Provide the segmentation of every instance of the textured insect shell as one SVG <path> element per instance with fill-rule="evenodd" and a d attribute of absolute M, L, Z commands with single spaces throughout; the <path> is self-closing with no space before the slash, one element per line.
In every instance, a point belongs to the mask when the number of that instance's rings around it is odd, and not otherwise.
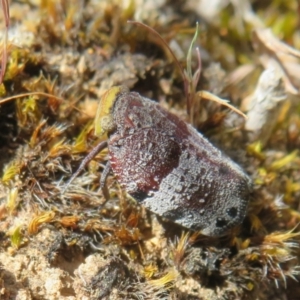
<path fill-rule="evenodd" d="M 127 192 L 151 211 L 189 229 L 196 230 L 201 230 L 203 234 L 211 236 L 223 235 L 230 228 L 242 222 L 245 217 L 251 184 L 250 180 L 240 167 L 223 154 L 192 127 L 154 102 L 124 88 L 120 88 L 115 94 L 115 99 L 111 105 L 114 129 L 109 135 L 108 145 L 111 167 L 118 181 Z"/>

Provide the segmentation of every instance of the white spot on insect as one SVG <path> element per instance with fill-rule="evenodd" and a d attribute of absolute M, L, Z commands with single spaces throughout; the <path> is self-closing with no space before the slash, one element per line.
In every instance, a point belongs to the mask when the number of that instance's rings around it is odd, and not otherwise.
<path fill-rule="evenodd" d="M 182 193 L 184 190 L 184 186 L 180 184 L 179 184 L 175 187 L 175 191 L 179 193 Z"/>
<path fill-rule="evenodd" d="M 132 181 L 133 182 L 129 182 L 126 187 L 129 191 L 135 191 L 137 187 L 137 183 Z"/>
<path fill-rule="evenodd" d="M 194 217 L 195 216 L 191 213 L 189 213 L 187 217 L 188 217 L 188 219 L 192 220 Z"/>
<path fill-rule="evenodd" d="M 150 197 L 153 197 L 155 193 L 153 192 L 155 191 L 150 191 L 146 194 Z"/>
<path fill-rule="evenodd" d="M 158 176 L 154 176 L 153 180 L 158 183 L 160 182 L 160 178 Z"/>
<path fill-rule="evenodd" d="M 153 147 L 153 143 L 150 142 L 148 145 L 148 151 L 150 152 L 151 151 Z"/>

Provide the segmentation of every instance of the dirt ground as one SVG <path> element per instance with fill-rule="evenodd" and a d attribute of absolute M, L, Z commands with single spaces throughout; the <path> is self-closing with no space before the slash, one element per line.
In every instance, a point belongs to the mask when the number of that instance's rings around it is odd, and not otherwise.
<path fill-rule="evenodd" d="M 5 47 L 5 18 L 1 15 L 1 55 L 6 47 L 8 56 L 6 70 L 0 90 L 0 299 L 36 300 L 69 299 L 206 299 L 300 299 L 300 230 L 300 81 L 298 76 L 300 68 L 300 7 L 298 1 L 156 0 L 29 0 L 9 2 L 9 19 L 8 42 Z M 94 131 L 98 102 L 109 88 L 123 85 L 147 98 L 153 99 L 162 107 L 189 123 L 214 145 L 238 164 L 252 180 L 248 208 L 243 222 L 227 231 L 225 235 L 212 237 L 185 228 L 148 210 L 126 192 L 111 172 L 108 177 L 107 184 L 110 200 L 106 202 L 100 187 L 100 177 L 109 159 L 107 149 L 102 150 L 66 188 L 67 182 L 94 146 L 108 138 L 95 136 Z M 225 106 L 223 99 L 228 99 L 231 105 L 244 113 L 246 117 Z M 126 21 L 133 20 L 149 25 L 149 29 Z"/>

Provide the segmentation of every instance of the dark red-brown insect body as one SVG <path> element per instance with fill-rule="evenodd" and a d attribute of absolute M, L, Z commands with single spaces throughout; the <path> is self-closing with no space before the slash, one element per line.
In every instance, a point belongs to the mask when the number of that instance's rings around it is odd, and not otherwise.
<path fill-rule="evenodd" d="M 149 210 L 189 229 L 196 230 L 201 230 L 203 234 L 212 236 L 224 234 L 228 229 L 242 222 L 245 217 L 251 185 L 249 177 L 243 172 L 241 168 L 210 143 L 191 126 L 166 110 L 156 103 L 122 87 L 118 87 L 112 94 L 108 108 L 104 114 L 108 121 L 103 117 L 99 117 L 101 121 L 105 119 L 103 130 L 109 134 L 108 146 L 111 168 L 118 181 L 125 190 Z"/>

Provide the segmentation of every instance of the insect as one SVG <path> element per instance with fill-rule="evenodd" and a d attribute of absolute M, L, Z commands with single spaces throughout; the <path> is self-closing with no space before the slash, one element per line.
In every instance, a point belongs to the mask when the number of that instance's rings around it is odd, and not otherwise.
<path fill-rule="evenodd" d="M 78 170 L 70 179 L 71 182 L 90 160 L 101 150 L 108 146 L 109 158 L 101 178 L 101 186 L 107 199 L 108 195 L 105 183 L 108 175 L 111 170 L 123 188 L 140 203 L 156 214 L 192 230 L 200 230 L 204 235 L 215 236 L 223 235 L 229 229 L 242 222 L 245 216 L 252 182 L 240 167 L 227 157 L 191 126 L 153 101 L 143 97 L 135 92 L 131 92 L 124 86 L 110 88 L 102 98 L 98 108 L 95 129 L 96 135 L 108 134 L 108 141 L 99 143 L 82 162 Z"/>

